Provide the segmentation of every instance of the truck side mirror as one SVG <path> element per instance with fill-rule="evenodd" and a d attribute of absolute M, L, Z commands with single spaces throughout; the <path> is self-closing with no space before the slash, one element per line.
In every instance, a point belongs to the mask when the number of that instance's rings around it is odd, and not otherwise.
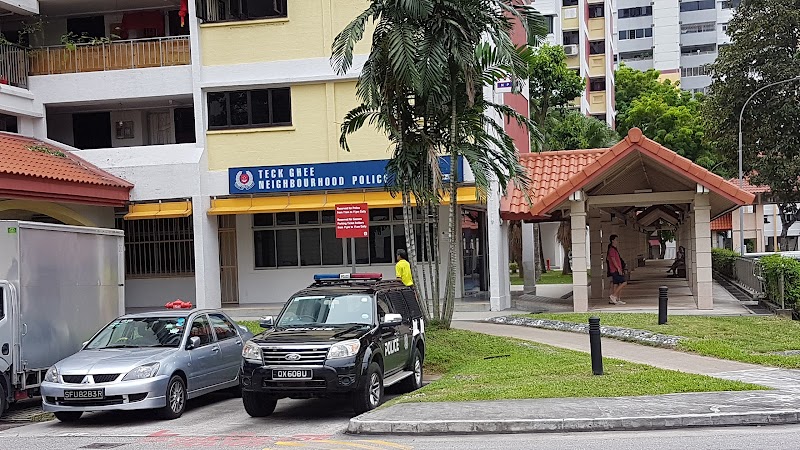
<path fill-rule="evenodd" d="M 200 338 L 196 336 L 191 336 L 193 337 L 190 337 L 185 349 L 189 350 L 194 349 L 200 346 L 201 342 Z"/>
<path fill-rule="evenodd" d="M 267 329 L 268 328 L 272 328 L 274 325 L 274 320 L 273 316 L 264 316 L 266 317 L 262 317 L 259 324 L 261 328 Z"/>
<path fill-rule="evenodd" d="M 402 315 L 398 314 L 393 314 L 389 313 L 385 315 L 381 324 L 383 326 L 389 327 L 396 326 L 402 324 Z"/>

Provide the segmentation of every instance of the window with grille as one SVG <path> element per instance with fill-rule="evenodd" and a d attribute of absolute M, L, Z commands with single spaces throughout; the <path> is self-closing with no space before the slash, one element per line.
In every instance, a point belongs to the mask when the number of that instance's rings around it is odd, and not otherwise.
<path fill-rule="evenodd" d="M 260 214 L 254 214 L 253 222 L 254 267 L 260 269 L 291 267 L 324 266 L 342 266 L 351 260 L 351 251 L 349 243 L 345 240 L 336 238 L 334 211 L 309 211 Z M 356 239 L 355 262 L 360 265 L 385 264 L 392 264 L 396 261 L 394 256 L 397 249 L 407 249 L 402 208 L 375 208 L 369 210 L 369 238 Z M 425 252 L 425 239 L 422 223 L 415 223 L 417 250 L 417 260 L 422 262 Z M 435 236 L 431 225 L 429 236 Z"/>
<path fill-rule="evenodd" d="M 287 17 L 287 0 L 197 0 L 196 9 L 198 18 L 206 22 L 240 21 L 249 20 L 279 18 L 283 18 Z"/>
<path fill-rule="evenodd" d="M 119 216 L 116 221 L 116 227 L 125 231 L 125 256 L 126 276 L 130 278 L 182 277 L 194 275 L 194 248 L 192 217 L 182 218 L 132 220 L 127 221 Z"/>

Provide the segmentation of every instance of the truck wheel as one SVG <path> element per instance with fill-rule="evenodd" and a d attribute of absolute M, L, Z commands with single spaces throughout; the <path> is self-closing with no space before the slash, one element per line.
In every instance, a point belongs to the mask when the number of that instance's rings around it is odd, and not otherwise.
<path fill-rule="evenodd" d="M 7 394 L 2 383 L 0 383 L 0 417 L 3 417 L 2 416 L 8 407 L 9 406 L 7 400 Z"/>
<path fill-rule="evenodd" d="M 353 397 L 353 408 L 356 414 L 361 414 L 374 409 L 380 405 L 383 399 L 384 388 L 383 383 L 383 378 L 381 369 L 376 362 L 372 362 L 369 366 L 366 376 L 362 384 L 357 390 Z"/>
<path fill-rule="evenodd" d="M 244 407 L 247 413 L 252 417 L 267 417 L 273 413 L 277 404 L 277 398 L 258 392 L 242 391 L 242 398 Z"/>
<path fill-rule="evenodd" d="M 166 420 L 172 420 L 178 418 L 184 413 L 187 400 L 187 395 L 185 383 L 181 377 L 177 375 L 173 375 L 168 384 L 166 392 L 166 404 L 160 411 L 160 416 Z"/>
<path fill-rule="evenodd" d="M 413 354 L 411 366 L 408 368 L 414 373 L 400 382 L 399 387 L 402 392 L 406 393 L 414 391 L 421 388 L 423 384 L 423 362 L 418 348 L 415 348 Z"/>
<path fill-rule="evenodd" d="M 82 412 L 78 411 L 76 412 L 55 412 L 54 414 L 57 419 L 62 422 L 74 422 L 79 420 L 82 416 Z"/>

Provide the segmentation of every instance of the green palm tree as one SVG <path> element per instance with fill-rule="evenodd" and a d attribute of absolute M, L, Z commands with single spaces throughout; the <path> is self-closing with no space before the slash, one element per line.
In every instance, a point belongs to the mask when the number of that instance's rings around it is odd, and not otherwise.
<path fill-rule="evenodd" d="M 438 291 L 432 294 L 433 317 L 449 325 L 452 318 L 458 263 L 457 237 L 459 216 L 457 199 L 458 162 L 462 156 L 472 169 L 479 192 L 485 196 L 493 179 L 504 189 L 510 181 L 525 186 L 527 181 L 518 160 L 513 140 L 505 133 L 503 125 L 484 113 L 491 108 L 501 115 L 533 128 L 531 122 L 510 108 L 496 104 L 482 97 L 483 86 L 501 77 L 509 77 L 516 81 L 526 68 L 522 51 L 514 46 L 510 35 L 514 19 L 526 24 L 534 23 L 537 36 L 544 36 L 540 17 L 532 8 L 516 4 L 516 0 L 373 0 L 368 8 L 345 28 L 334 40 L 331 62 L 338 73 L 344 73 L 352 67 L 354 44 L 362 38 L 368 21 L 376 23 L 370 53 L 362 69 L 357 85 L 357 94 L 362 104 L 347 114 L 342 125 L 341 145 L 347 150 L 347 136 L 369 123 L 387 134 L 395 149 L 389 164 L 389 189 L 403 196 L 407 239 L 410 244 L 416 237 L 409 206 L 411 194 L 425 207 L 437 209 L 444 185 L 438 162 L 441 155 L 450 157 L 450 179 L 446 186 L 450 199 L 448 232 L 450 247 L 444 305 L 440 309 Z M 425 239 L 432 247 L 432 258 L 438 261 L 438 239 Z M 439 279 L 431 270 L 432 279 Z"/>

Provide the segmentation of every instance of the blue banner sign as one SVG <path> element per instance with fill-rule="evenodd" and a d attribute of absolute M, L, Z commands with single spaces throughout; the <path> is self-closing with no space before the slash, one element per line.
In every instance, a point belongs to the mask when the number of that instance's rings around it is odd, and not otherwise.
<path fill-rule="evenodd" d="M 371 188 L 384 188 L 389 181 L 386 172 L 387 160 L 362 161 L 254 167 L 229 168 L 229 194 L 243 194 L 271 193 Z M 441 157 L 439 163 L 444 179 L 449 181 L 450 167 L 450 157 Z M 463 181 L 463 158 L 458 159 L 458 182 Z"/>

